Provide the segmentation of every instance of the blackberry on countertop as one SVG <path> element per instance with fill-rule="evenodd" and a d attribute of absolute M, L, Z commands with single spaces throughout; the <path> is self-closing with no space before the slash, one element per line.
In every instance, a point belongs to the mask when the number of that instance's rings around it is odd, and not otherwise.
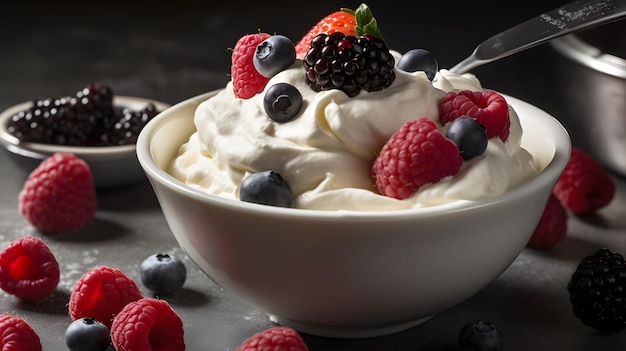
<path fill-rule="evenodd" d="M 359 37 L 347 36 L 340 32 L 336 32 L 329 35 L 325 34 L 320 34 L 311 41 L 310 48 L 305 57 L 303 62 L 306 72 L 306 80 L 310 87 L 315 91 L 339 89 L 351 97 L 357 96 L 362 89 L 369 92 L 382 90 L 390 86 L 395 78 L 394 66 L 396 61 L 383 40 L 372 35 L 366 34 Z"/>
<path fill-rule="evenodd" d="M 580 262 L 572 276 L 567 288 L 573 308 L 574 314 L 585 324 L 601 332 L 614 332 L 626 327 L 626 265 L 622 255 L 605 248 L 597 251 L 592 255 L 586 257 Z"/>

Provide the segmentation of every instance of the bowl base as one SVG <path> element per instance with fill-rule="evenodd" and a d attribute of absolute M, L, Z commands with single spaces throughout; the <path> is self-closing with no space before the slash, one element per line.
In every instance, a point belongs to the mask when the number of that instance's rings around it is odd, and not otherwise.
<path fill-rule="evenodd" d="M 434 316 L 433 315 L 413 320 L 402 322 L 382 325 L 346 327 L 336 326 L 329 326 L 300 322 L 270 314 L 269 317 L 271 321 L 280 325 L 290 327 L 300 332 L 307 334 L 324 337 L 348 339 L 365 338 L 384 336 L 400 332 L 412 328 L 425 322 Z"/>

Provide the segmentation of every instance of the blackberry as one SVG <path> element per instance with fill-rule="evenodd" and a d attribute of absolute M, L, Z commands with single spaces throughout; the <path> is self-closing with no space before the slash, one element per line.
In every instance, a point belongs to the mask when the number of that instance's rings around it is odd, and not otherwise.
<path fill-rule="evenodd" d="M 113 115 L 113 93 L 110 88 L 97 84 L 89 84 L 73 96 L 67 96 L 41 99 L 33 101 L 33 105 L 28 110 L 20 112 L 13 116 L 8 127 L 10 132 L 22 141 L 61 145 L 80 146 L 90 145 L 94 131 L 101 129 L 110 129 L 112 125 L 111 119 Z"/>
<path fill-rule="evenodd" d="M 129 108 L 123 108 L 121 111 L 121 118 L 119 115 L 117 121 L 110 130 L 104 132 L 101 136 L 101 143 L 108 145 L 124 145 L 136 143 L 138 135 L 143 128 L 158 112 L 154 104 L 150 103 L 140 110 L 133 110 Z"/>
<path fill-rule="evenodd" d="M 626 267 L 623 256 L 605 248 L 597 251 L 592 255 L 586 257 L 581 261 L 572 275 L 571 280 L 567 286 L 574 313 L 583 323 L 601 332 L 614 332 L 626 327 Z"/>
<path fill-rule="evenodd" d="M 76 103 L 76 99 L 71 97 L 60 97 L 56 98 L 47 98 L 33 101 L 32 107 L 25 111 L 21 111 L 12 117 L 8 127 L 9 132 L 22 141 L 31 142 L 37 142 L 50 144 L 78 146 L 84 144 L 89 134 L 95 127 L 95 121 L 81 112 Z"/>
<path fill-rule="evenodd" d="M 140 111 L 135 111 L 125 108 L 115 107 L 113 103 L 113 91 L 107 86 L 95 83 L 87 85 L 72 96 L 49 98 L 34 101 L 31 107 L 12 116 L 7 127 L 9 132 L 21 141 L 60 145 L 81 146 L 98 146 L 121 145 L 135 143 L 139 132 L 147 122 L 158 113 L 154 104 L 150 103 Z"/>
<path fill-rule="evenodd" d="M 369 92 L 383 90 L 390 86 L 395 78 L 394 66 L 395 60 L 383 40 L 368 34 L 359 37 L 347 36 L 340 32 L 336 32 L 329 35 L 325 34 L 320 34 L 311 41 L 310 48 L 305 57 L 303 62 L 306 72 L 306 79 L 309 86 L 315 91 L 339 89 L 351 97 L 357 96 L 362 89 Z"/>
<path fill-rule="evenodd" d="M 110 87 L 96 83 L 89 84 L 75 94 L 78 106 L 84 116 L 95 123 L 95 126 L 91 132 L 90 139 L 86 144 L 93 145 L 105 145 L 107 140 L 105 137 L 103 142 L 102 134 L 111 130 L 120 117 L 120 113 L 114 108 L 113 99 L 113 92 Z"/>

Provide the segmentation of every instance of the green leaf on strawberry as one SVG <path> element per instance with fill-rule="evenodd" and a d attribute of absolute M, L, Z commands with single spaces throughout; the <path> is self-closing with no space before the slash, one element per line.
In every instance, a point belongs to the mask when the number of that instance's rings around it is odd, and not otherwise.
<path fill-rule="evenodd" d="M 368 34 L 378 38 L 384 40 L 383 36 L 378 27 L 377 21 L 373 16 L 372 12 L 366 4 L 362 3 L 355 11 L 350 9 L 344 8 L 340 9 L 343 11 L 351 14 L 355 16 L 356 20 L 356 25 L 355 29 L 358 36 L 360 36 Z"/>

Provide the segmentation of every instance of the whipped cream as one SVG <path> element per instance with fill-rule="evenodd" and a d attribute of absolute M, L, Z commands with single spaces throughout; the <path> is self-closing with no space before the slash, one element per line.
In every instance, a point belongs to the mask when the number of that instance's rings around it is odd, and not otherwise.
<path fill-rule="evenodd" d="M 306 85 L 301 61 L 296 61 L 294 65 L 276 75 L 268 82 L 266 89 L 279 82 L 286 82 L 298 88 L 304 98 L 304 105 L 299 115 L 289 122 L 279 123 L 272 121 L 266 114 L 263 107 L 264 92 L 246 100 L 237 98 L 233 92 L 232 82 L 197 108 L 194 119 L 197 130 L 180 149 L 169 170 L 180 181 L 214 195 L 237 200 L 241 181 L 251 173 L 268 170 L 279 172 L 289 183 L 294 195 L 294 208 L 332 210 L 389 210 L 433 206 L 460 200 L 471 200 L 498 195 L 537 173 L 532 156 L 520 146 L 522 131 L 517 114 L 509 107 L 511 123 L 510 133 L 506 143 L 497 138 L 490 138 L 485 155 L 464 162 L 459 174 L 423 187 L 409 199 L 399 200 L 377 194 L 371 176 L 371 166 L 377 154 L 392 134 L 406 122 L 427 116 L 438 124 L 438 102 L 446 92 L 465 89 L 482 90 L 480 83 L 473 74 L 457 75 L 442 69 L 431 83 L 423 72 L 408 73 L 396 69 L 396 79 L 388 89 L 375 92 L 361 92 L 358 96 L 350 98 L 338 90 L 315 92 Z"/>

